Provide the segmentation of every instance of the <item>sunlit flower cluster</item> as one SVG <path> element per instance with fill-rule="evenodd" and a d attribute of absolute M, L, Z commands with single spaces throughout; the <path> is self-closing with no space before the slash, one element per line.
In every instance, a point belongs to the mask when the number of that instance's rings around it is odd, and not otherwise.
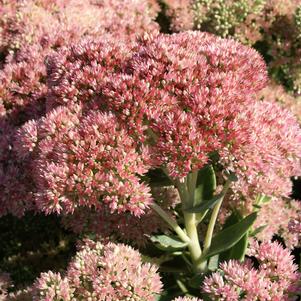
<path fill-rule="evenodd" d="M 291 200 L 285 199 L 276 199 L 272 200 L 266 204 L 263 204 L 258 212 L 258 217 L 254 224 L 254 228 L 265 227 L 256 236 L 259 240 L 264 241 L 268 241 L 272 240 L 273 236 L 276 234 L 281 237 L 282 237 L 287 247 L 292 248 L 299 246 L 300 243 L 299 238 L 300 232 L 297 231 L 297 227 L 293 226 L 298 224 L 297 220 L 301 213 L 301 205 L 300 201 Z"/>
<path fill-rule="evenodd" d="M 196 29 L 216 34 L 223 37 L 233 37 L 243 43 L 255 46 L 262 50 L 268 58 L 269 64 L 269 69 L 273 77 L 280 79 L 290 90 L 294 90 L 299 95 L 301 90 L 300 65 L 301 10 L 300 1 L 296 0 L 260 0 L 256 1 L 248 0 L 219 0 L 215 1 L 209 0 L 192 0 L 188 1 L 178 0 L 164 0 L 167 7 L 167 14 L 171 19 L 171 30 L 175 32 Z"/>
<path fill-rule="evenodd" d="M 155 300 L 157 294 L 161 293 L 162 285 L 156 267 L 148 263 L 142 263 L 141 257 L 139 252 L 125 245 L 109 243 L 104 245 L 99 242 L 87 240 L 70 263 L 65 276 L 51 272 L 41 274 L 40 278 L 37 279 L 34 286 L 34 296 L 33 300 L 39 301 L 74 300 L 102 300 L 106 301 L 121 300 L 126 300 L 149 301 Z"/>
<path fill-rule="evenodd" d="M 110 38 L 126 41 L 131 41 L 145 32 L 157 32 L 159 26 L 153 21 L 158 11 L 158 7 L 154 1 L 138 1 L 134 0 L 122 1 L 109 1 L 48 0 L 10 1 L 2 0 L 0 4 L 1 19 L 0 24 L 0 140 L 1 147 L 0 154 L 0 200 L 1 204 L 0 215 L 10 212 L 17 215 L 22 215 L 25 210 L 32 208 L 34 186 L 32 179 L 32 162 L 29 156 L 20 157 L 20 148 L 19 138 L 23 130 L 28 131 L 31 126 L 29 124 L 19 131 L 19 127 L 29 120 L 37 119 L 45 114 L 47 93 L 47 74 L 45 64 L 46 57 L 64 46 L 74 43 L 85 37 L 104 39 Z M 17 155 L 13 146 L 17 146 Z M 34 121 L 29 121 L 33 125 Z"/>
<path fill-rule="evenodd" d="M 223 160 L 228 161 L 230 166 L 236 173 L 239 179 L 233 186 L 233 190 L 236 190 L 247 198 L 254 200 L 258 194 L 273 196 L 283 196 L 287 197 L 291 194 L 292 184 L 289 177 L 300 175 L 301 170 L 300 166 L 301 136 L 300 127 L 295 116 L 288 110 L 282 108 L 277 103 L 264 101 L 255 103 L 239 115 L 234 122 L 240 123 L 241 126 L 240 133 L 244 132 L 249 134 L 246 138 L 245 142 L 236 150 L 231 149 L 223 155 Z M 234 165 L 231 167 L 231 159 Z"/>
<path fill-rule="evenodd" d="M 249 251 L 249 255 L 255 257 L 260 265 L 257 269 L 253 267 L 250 261 L 242 262 L 231 260 L 220 265 L 220 271 L 214 273 L 205 279 L 203 288 L 213 300 L 226 301 L 249 300 L 284 300 L 291 300 L 291 293 L 297 290 L 300 279 L 300 275 L 298 271 L 298 266 L 294 264 L 292 255 L 278 243 L 263 243 L 259 245 L 257 242 L 254 242 Z"/>
<path fill-rule="evenodd" d="M 65 108 L 59 107 L 41 119 L 37 127 L 38 137 L 37 155 L 35 159 L 35 174 L 37 188 L 36 197 L 38 207 L 47 213 L 54 212 L 60 213 L 62 209 L 67 213 L 72 212 L 77 206 L 85 206 L 98 208 L 107 205 L 111 212 L 124 212 L 128 211 L 138 216 L 142 214 L 151 201 L 150 189 L 140 181 L 138 175 L 143 175 L 148 169 L 149 154 L 147 148 L 139 145 L 129 136 L 127 132 L 112 114 L 104 113 L 91 113 L 82 118 Z M 32 146 L 31 139 L 28 146 Z"/>

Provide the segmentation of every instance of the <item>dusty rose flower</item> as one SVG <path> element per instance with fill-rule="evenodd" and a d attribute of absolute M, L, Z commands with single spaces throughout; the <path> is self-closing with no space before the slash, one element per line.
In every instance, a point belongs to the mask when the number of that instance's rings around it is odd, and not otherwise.
<path fill-rule="evenodd" d="M 75 288 L 75 295 L 88 298 L 92 294 L 101 300 L 125 300 L 128 298 L 133 298 L 137 300 L 155 300 L 155 294 L 160 293 L 162 286 L 159 275 L 156 272 L 157 268 L 147 263 L 142 263 L 140 255 L 137 251 L 128 246 L 115 244 L 110 243 L 104 246 L 99 243 L 88 242 L 77 254 L 75 258 L 71 263 L 68 269 L 67 275 L 70 280 L 70 284 Z"/>
<path fill-rule="evenodd" d="M 298 233 L 291 230 L 292 221 L 297 220 L 297 219 L 301 212 L 301 205 L 299 201 L 290 200 L 284 199 L 274 199 L 266 204 L 262 204 L 261 208 L 258 213 L 258 216 L 254 224 L 254 229 L 258 227 L 265 226 L 265 227 L 261 232 L 257 234 L 257 238 L 262 241 L 270 241 L 275 234 L 276 234 L 282 237 L 287 247 L 292 248 L 297 247 L 299 244 Z"/>
<path fill-rule="evenodd" d="M 45 115 L 47 90 L 46 83 L 47 74 L 44 63 L 48 55 L 65 46 L 77 42 L 84 37 L 103 39 L 110 38 L 126 41 L 135 40 L 136 35 L 140 35 L 146 32 L 157 32 L 158 25 L 153 21 L 158 11 L 158 7 L 153 2 L 132 0 L 122 1 L 110 1 L 52 0 L 5 1 L 0 2 L 0 12 L 2 17 L 0 22 L 0 146 L 5 145 L 0 151 L 0 215 L 10 213 L 18 215 L 23 215 L 24 211 L 32 207 L 32 197 L 36 190 L 32 180 L 32 158 L 37 137 L 34 121 Z"/>
<path fill-rule="evenodd" d="M 34 284 L 33 301 L 56 301 L 58 300 L 71 301 L 73 296 L 73 290 L 70 286 L 67 278 L 62 278 L 60 274 L 49 271 L 49 272 L 41 274 Z"/>
<path fill-rule="evenodd" d="M 227 41 L 208 35 L 195 32 L 185 32 L 187 33 L 147 39 L 130 63 L 132 70 L 132 75 L 112 79 L 113 89 L 103 91 L 109 96 L 111 109 L 116 111 L 121 118 L 126 120 L 131 119 L 127 124 L 132 125 L 140 131 L 144 121 L 141 117 L 143 113 L 154 138 L 153 155 L 160 165 L 165 166 L 172 177 L 182 178 L 189 172 L 200 168 L 208 162 L 208 154 L 219 150 L 232 139 L 231 134 L 225 135 L 225 128 L 229 129 L 229 122 L 240 109 L 240 105 L 247 99 L 241 96 L 249 91 L 249 95 L 264 85 L 265 79 L 264 64 L 256 54 L 238 44 L 233 41 Z M 248 63 L 245 59 L 247 55 L 253 56 L 258 72 L 254 74 L 249 71 Z M 128 99 L 132 93 L 138 105 L 132 104 L 128 100 L 126 110 L 122 104 L 121 99 Z M 126 89 L 133 92 L 126 94 L 121 91 Z M 137 86 L 137 78 L 141 79 L 141 84 Z M 251 87 L 249 82 L 254 82 Z M 128 110 L 129 116 L 125 115 Z"/>
<path fill-rule="evenodd" d="M 109 243 L 105 245 L 87 239 L 70 264 L 65 277 L 51 272 L 41 274 L 40 278 L 36 280 L 34 287 L 34 300 L 56 301 L 61 299 L 65 301 L 70 300 L 104 300 L 108 301 L 119 300 L 127 300 L 131 299 L 139 301 L 150 301 L 155 300 L 155 295 L 161 293 L 162 285 L 156 267 L 148 263 L 142 263 L 141 257 L 139 252 L 125 245 Z"/>
<path fill-rule="evenodd" d="M 82 119 L 67 109 L 59 108 L 41 120 L 38 131 L 40 133 L 36 168 L 37 194 L 37 204 L 39 208 L 47 212 L 61 212 L 62 208 L 66 213 L 71 212 L 78 206 L 83 206 L 99 208 L 106 206 L 113 212 L 124 212 L 128 211 L 137 216 L 141 215 L 151 202 L 150 189 L 140 181 L 139 176 L 144 174 L 148 169 L 149 154 L 146 147 L 140 147 L 128 134 L 126 130 L 118 121 L 114 115 L 105 113 L 91 113 Z"/>
<path fill-rule="evenodd" d="M 144 143 L 150 143 L 151 154 L 155 165 L 165 167 L 173 178 L 184 178 L 189 172 L 199 169 L 207 163 L 211 154 L 215 152 L 219 154 L 225 167 L 238 173 L 240 180 L 233 189 L 247 198 L 251 198 L 258 193 L 285 196 L 289 195 L 291 190 L 290 177 L 300 173 L 298 162 L 300 155 L 300 129 L 294 117 L 276 105 L 255 101 L 257 93 L 265 86 L 266 80 L 265 64 L 256 52 L 233 41 L 220 39 L 210 35 L 196 32 L 187 32 L 180 34 L 145 37 L 132 47 L 124 47 L 121 43 L 87 41 L 63 51 L 50 59 L 48 64 L 52 105 L 62 104 L 71 107 L 77 103 L 82 105 L 84 111 L 103 108 L 111 110 L 117 117 L 129 129 L 129 133 Z M 257 124 L 263 125 L 264 131 Z"/>
<path fill-rule="evenodd" d="M 203 289 L 214 300 L 234 301 L 241 300 L 291 300 L 291 294 L 296 292 L 297 286 L 300 279 L 300 275 L 298 271 L 298 266 L 294 264 L 293 257 L 289 252 L 276 242 L 272 243 L 269 242 L 260 244 L 254 242 L 249 251 L 249 255 L 253 256 L 258 260 L 259 264 L 258 270 L 254 268 L 250 261 L 243 263 L 237 261 L 231 260 L 220 265 L 220 271 L 214 273 L 205 279 Z"/>
<path fill-rule="evenodd" d="M 296 118 L 289 110 L 284 109 L 279 105 L 275 103 L 259 101 L 255 103 L 246 110 L 237 116 L 233 123 L 233 127 L 237 129 L 240 134 L 244 133 L 244 140 L 238 148 L 229 148 L 221 155 L 222 159 L 237 175 L 240 180 L 233 185 L 233 190 L 236 190 L 246 198 L 252 200 L 259 194 L 271 196 L 281 196 L 288 197 L 292 190 L 290 177 L 300 175 L 300 165 L 301 137 L 300 128 Z M 259 142 L 264 140 L 264 143 Z"/>

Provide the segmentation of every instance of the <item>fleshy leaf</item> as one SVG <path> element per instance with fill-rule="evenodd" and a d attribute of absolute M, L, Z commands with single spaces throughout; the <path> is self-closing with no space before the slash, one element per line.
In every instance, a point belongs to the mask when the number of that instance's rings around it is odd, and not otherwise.
<path fill-rule="evenodd" d="M 198 175 L 196 188 L 195 193 L 195 197 L 194 206 L 198 205 L 205 200 L 209 200 L 212 199 L 214 192 L 216 188 L 216 178 L 214 169 L 212 165 L 207 165 L 200 170 L 199 169 Z"/>
<path fill-rule="evenodd" d="M 208 270 L 210 271 L 214 271 L 218 268 L 219 262 L 219 256 L 218 254 L 213 256 L 209 259 L 208 266 Z"/>
<path fill-rule="evenodd" d="M 260 233 L 262 231 L 267 227 L 267 224 L 260 226 L 253 230 L 250 234 L 251 237 L 253 237 Z"/>
<path fill-rule="evenodd" d="M 247 247 L 249 234 L 248 230 L 245 235 L 231 248 L 221 254 L 220 255 L 220 261 L 224 261 L 232 259 L 242 260 L 244 259 Z M 233 225 L 242 220 L 242 216 L 237 212 L 233 212 L 226 221 L 223 228 L 224 229 L 228 228 L 228 227 Z"/>
<path fill-rule="evenodd" d="M 186 209 L 185 211 L 189 213 L 200 213 L 205 211 L 214 207 L 217 202 L 224 196 L 224 193 L 220 193 L 212 198 L 213 199 L 203 201 L 200 205 L 195 207 Z"/>
<path fill-rule="evenodd" d="M 185 243 L 176 237 L 175 236 L 159 235 L 155 235 L 150 237 L 151 241 L 155 243 L 158 248 L 165 251 L 170 251 L 177 250 L 185 248 L 188 244 L 189 243 Z"/>
<path fill-rule="evenodd" d="M 207 258 L 217 254 L 219 254 L 233 247 L 236 243 L 240 241 L 250 228 L 256 219 L 258 213 L 252 213 L 234 225 L 230 226 L 216 234 L 212 239 L 212 243 L 208 251 L 203 258 Z"/>

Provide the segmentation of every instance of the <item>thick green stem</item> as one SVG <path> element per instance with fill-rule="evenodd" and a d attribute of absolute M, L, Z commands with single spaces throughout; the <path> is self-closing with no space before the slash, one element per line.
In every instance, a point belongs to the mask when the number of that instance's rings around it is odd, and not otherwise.
<path fill-rule="evenodd" d="M 166 223 L 170 226 L 172 230 L 174 230 L 182 241 L 186 243 L 190 243 L 190 239 L 182 229 L 177 223 L 172 216 L 171 216 L 167 213 L 158 205 L 154 203 L 154 204 L 151 205 L 151 207 Z"/>
<path fill-rule="evenodd" d="M 202 253 L 202 252 L 199 241 L 198 235 L 196 218 L 195 213 L 184 213 L 185 227 L 187 234 L 190 239 L 190 244 L 189 242 L 188 246 L 193 264 L 195 270 L 197 271 L 199 270 L 198 263 L 200 260 Z"/>
<path fill-rule="evenodd" d="M 195 197 L 195 192 L 197 180 L 198 174 L 198 172 L 194 171 L 196 172 L 193 172 L 187 176 L 187 185 L 189 196 L 189 202 L 192 203 L 192 207 L 194 205 Z"/>
<path fill-rule="evenodd" d="M 190 242 L 188 246 L 193 264 L 194 270 L 199 271 L 198 263 L 201 257 L 202 252 L 199 240 L 197 226 L 198 224 L 195 213 L 188 213 L 183 210 L 184 219 L 185 223 L 185 227 L 188 237 L 190 238 Z M 195 191 L 197 180 L 198 172 L 193 172 L 187 176 L 186 181 L 185 190 L 186 188 L 186 194 L 184 195 L 184 199 L 182 199 L 182 206 L 184 210 L 186 206 L 191 207 L 194 205 L 195 197 Z"/>

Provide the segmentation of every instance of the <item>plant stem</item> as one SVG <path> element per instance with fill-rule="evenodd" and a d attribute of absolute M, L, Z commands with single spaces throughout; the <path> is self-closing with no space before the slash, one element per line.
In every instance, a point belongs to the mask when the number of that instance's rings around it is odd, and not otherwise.
<path fill-rule="evenodd" d="M 182 241 L 186 243 L 190 243 L 190 239 L 182 229 L 177 223 L 175 219 L 167 213 L 158 205 L 154 203 L 151 206 L 151 207 L 166 223 L 170 226 L 172 230 L 174 230 Z"/>
<path fill-rule="evenodd" d="M 215 225 L 218 215 L 223 199 L 222 197 L 219 202 L 215 205 L 214 209 L 213 209 L 209 224 L 207 230 L 205 239 L 204 244 L 204 253 L 206 253 L 210 247 L 211 245 L 212 238 Z"/>
<path fill-rule="evenodd" d="M 198 263 L 201 257 L 202 253 L 198 235 L 196 213 L 188 213 L 183 210 L 185 225 L 186 232 L 190 239 L 190 242 L 188 246 L 193 264 L 193 268 L 197 271 L 199 271 Z M 198 172 L 192 172 L 187 176 L 185 188 L 187 192 L 182 200 L 182 207 L 184 210 L 186 206 L 191 207 L 194 205 L 195 197 L 195 191 L 197 180 Z"/>
<path fill-rule="evenodd" d="M 185 228 L 187 232 L 188 237 L 190 238 L 190 242 L 188 246 L 193 264 L 195 270 L 197 271 L 199 270 L 198 263 L 201 257 L 202 253 L 202 252 L 199 241 L 198 235 L 196 218 L 195 213 L 185 213 L 184 211 Z"/>
<path fill-rule="evenodd" d="M 189 196 L 190 204 L 191 202 L 193 207 L 195 200 L 195 193 L 196 185 L 197 181 L 198 173 L 199 172 L 195 171 L 193 172 L 187 176 L 187 185 Z"/>
<path fill-rule="evenodd" d="M 227 192 L 230 186 L 231 181 L 227 181 L 225 184 L 225 185 L 221 194 L 221 197 L 219 201 L 215 206 L 212 212 L 209 224 L 207 230 L 204 242 L 204 245 L 203 256 L 207 253 L 211 245 L 214 229 L 218 215 L 219 211 L 225 195 Z"/>

